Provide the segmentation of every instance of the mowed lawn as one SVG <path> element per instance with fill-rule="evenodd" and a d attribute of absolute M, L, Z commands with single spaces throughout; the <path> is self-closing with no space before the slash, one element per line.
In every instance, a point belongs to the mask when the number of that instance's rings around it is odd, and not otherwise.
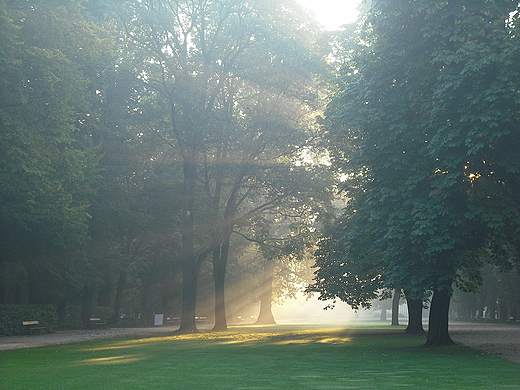
<path fill-rule="evenodd" d="M 363 389 L 520 389 L 520 366 L 466 347 L 459 346 L 431 349 L 423 348 L 424 338 L 406 336 L 401 329 L 352 328 L 348 329 L 308 329 L 285 326 L 263 328 L 253 327 L 236 327 L 225 333 L 203 333 L 198 335 L 108 340 L 67 345 L 0 352 L 0 389 L 96 389 L 154 389 Z"/>

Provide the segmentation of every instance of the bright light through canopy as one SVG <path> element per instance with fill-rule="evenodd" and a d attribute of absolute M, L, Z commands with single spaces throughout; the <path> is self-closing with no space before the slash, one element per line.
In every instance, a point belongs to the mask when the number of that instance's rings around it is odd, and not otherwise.
<path fill-rule="evenodd" d="M 316 19 L 328 30 L 338 30 L 342 25 L 354 22 L 357 18 L 358 14 L 358 7 L 361 0 L 297 0 L 301 5 L 310 10 L 316 15 Z"/>

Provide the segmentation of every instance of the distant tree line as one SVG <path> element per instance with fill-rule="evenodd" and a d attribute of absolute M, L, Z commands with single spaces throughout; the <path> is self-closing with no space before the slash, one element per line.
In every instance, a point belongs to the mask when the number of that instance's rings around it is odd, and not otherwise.
<path fill-rule="evenodd" d="M 486 265 L 482 270 L 482 283 L 478 289 L 478 293 L 459 290 L 455 291 L 451 308 L 451 312 L 452 318 L 456 318 L 464 320 L 495 320 L 516 322 L 520 321 L 520 273 L 518 268 L 518 264 L 514 264 L 511 269 L 506 272 L 498 267 L 491 265 Z"/>

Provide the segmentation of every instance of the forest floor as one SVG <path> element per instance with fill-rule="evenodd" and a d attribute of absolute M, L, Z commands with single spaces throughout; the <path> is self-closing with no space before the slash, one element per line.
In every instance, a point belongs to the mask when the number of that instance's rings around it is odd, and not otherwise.
<path fill-rule="evenodd" d="M 504 359 L 520 364 L 520 324 L 515 324 L 488 322 L 466 322 L 452 321 L 450 325 L 450 333 L 454 341 L 460 344 L 468 346 L 484 352 L 492 354 Z M 172 333 L 177 329 L 174 327 L 153 327 L 149 328 L 111 328 L 95 330 L 77 330 L 59 331 L 49 334 L 25 336 L 8 336 L 0 337 L 0 351 L 54 345 L 75 343 L 87 341 L 125 337 L 146 337 L 160 335 L 167 335 Z"/>

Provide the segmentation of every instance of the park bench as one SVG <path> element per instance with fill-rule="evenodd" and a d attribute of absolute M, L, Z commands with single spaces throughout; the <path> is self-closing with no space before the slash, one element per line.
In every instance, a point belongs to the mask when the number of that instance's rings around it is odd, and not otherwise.
<path fill-rule="evenodd" d="M 93 328 L 106 328 L 107 326 L 106 322 L 104 321 L 100 318 L 94 317 L 95 318 L 90 318 L 90 327 Z"/>
<path fill-rule="evenodd" d="M 47 327 L 40 325 L 39 321 L 32 320 L 34 321 L 24 321 L 22 322 L 22 326 L 27 330 L 31 332 L 39 332 L 45 329 Z"/>
<path fill-rule="evenodd" d="M 168 317 L 166 320 L 166 324 L 172 326 L 179 325 L 181 321 L 181 318 L 179 317 Z"/>
<path fill-rule="evenodd" d="M 181 317 L 168 317 L 166 321 L 167 325 L 179 325 L 181 322 Z M 195 319 L 196 322 L 205 322 L 208 320 L 206 316 L 196 316 Z"/>

